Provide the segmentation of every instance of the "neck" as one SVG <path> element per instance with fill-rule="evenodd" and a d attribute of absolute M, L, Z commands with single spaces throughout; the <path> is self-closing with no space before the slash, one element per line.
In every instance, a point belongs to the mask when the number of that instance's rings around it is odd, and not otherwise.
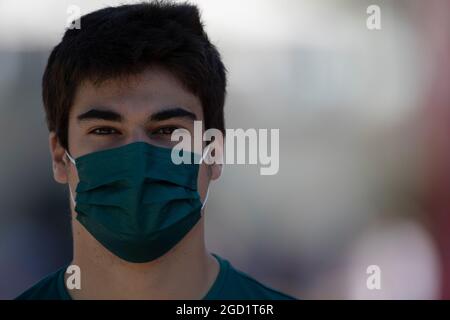
<path fill-rule="evenodd" d="M 219 271 L 218 261 L 206 250 L 203 232 L 204 219 L 202 217 L 197 224 L 178 244 L 162 257 L 147 263 L 129 263 L 113 255 L 92 237 L 76 219 L 73 224 L 74 244 L 74 257 L 72 264 L 79 266 L 81 271 L 81 289 L 67 290 L 73 299 L 200 299 L 205 296 L 213 284 Z"/>

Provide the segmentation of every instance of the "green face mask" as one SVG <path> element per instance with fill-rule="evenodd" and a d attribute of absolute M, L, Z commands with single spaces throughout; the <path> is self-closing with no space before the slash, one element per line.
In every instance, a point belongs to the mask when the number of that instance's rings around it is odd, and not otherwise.
<path fill-rule="evenodd" d="M 172 149 L 158 147 L 142 142 L 136 142 L 120 147 L 91 153 L 80 157 L 75 160 L 66 153 L 69 158 L 76 166 L 79 178 L 79 182 L 76 189 L 75 210 L 78 214 L 76 218 L 100 243 L 115 255 L 127 261 L 139 263 L 151 261 L 163 255 L 176 245 L 193 227 L 201 217 L 202 204 L 197 189 L 198 161 L 193 162 L 198 155 L 190 153 L 193 164 L 174 164 L 171 159 Z"/>

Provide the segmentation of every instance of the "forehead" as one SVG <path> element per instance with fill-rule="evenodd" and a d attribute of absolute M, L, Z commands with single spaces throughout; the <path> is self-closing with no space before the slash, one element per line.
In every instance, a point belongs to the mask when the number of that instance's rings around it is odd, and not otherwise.
<path fill-rule="evenodd" d="M 125 117 L 142 116 L 147 116 L 152 113 L 171 107 L 176 106 L 183 107 L 196 114 L 197 119 L 203 119 L 203 113 L 201 103 L 199 98 L 185 89 L 181 82 L 171 74 L 163 69 L 154 67 L 156 68 L 147 69 L 140 74 L 117 79 L 107 80 L 99 84 L 95 84 L 91 81 L 84 81 L 78 88 L 70 114 L 72 115 L 81 113 L 89 110 L 94 106 L 105 106 L 120 113 Z"/>

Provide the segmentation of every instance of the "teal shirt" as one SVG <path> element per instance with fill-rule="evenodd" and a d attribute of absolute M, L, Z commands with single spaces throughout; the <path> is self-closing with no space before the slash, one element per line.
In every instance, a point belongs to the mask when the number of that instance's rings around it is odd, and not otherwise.
<path fill-rule="evenodd" d="M 265 286 L 248 275 L 234 268 L 229 261 L 218 256 L 214 255 L 218 261 L 220 266 L 219 273 L 214 283 L 204 298 L 204 300 L 295 300 L 295 298 Z M 48 276 L 17 297 L 18 300 L 71 300 L 71 296 L 69 295 L 64 283 L 64 275 L 66 268 L 65 267 Z"/>

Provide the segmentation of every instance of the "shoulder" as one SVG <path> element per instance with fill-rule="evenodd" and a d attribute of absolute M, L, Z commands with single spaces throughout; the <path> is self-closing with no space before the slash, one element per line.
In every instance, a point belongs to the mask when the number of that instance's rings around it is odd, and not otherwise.
<path fill-rule="evenodd" d="M 214 255 L 219 262 L 221 270 L 214 286 L 206 298 L 215 299 L 259 300 L 297 300 L 295 298 L 272 288 L 258 281 L 246 273 L 235 268 L 229 261 L 218 256 Z"/>
<path fill-rule="evenodd" d="M 67 299 L 68 297 L 64 294 L 64 290 L 62 288 L 64 285 L 64 275 L 65 267 L 64 267 L 50 274 L 35 284 L 17 297 L 16 296 L 16 300 L 58 300 Z"/>

